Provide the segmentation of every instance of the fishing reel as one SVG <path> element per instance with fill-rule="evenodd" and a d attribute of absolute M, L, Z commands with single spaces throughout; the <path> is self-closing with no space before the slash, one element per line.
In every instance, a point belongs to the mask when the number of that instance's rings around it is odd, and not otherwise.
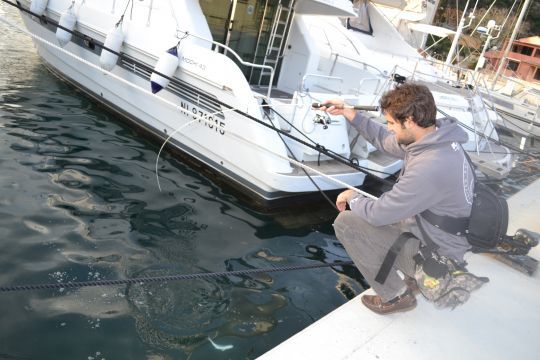
<path fill-rule="evenodd" d="M 328 126 L 334 123 L 338 123 L 339 121 L 332 120 L 326 113 L 322 114 L 316 114 L 314 118 L 313 119 L 313 123 L 316 124 L 323 125 L 323 129 L 328 129 Z"/>

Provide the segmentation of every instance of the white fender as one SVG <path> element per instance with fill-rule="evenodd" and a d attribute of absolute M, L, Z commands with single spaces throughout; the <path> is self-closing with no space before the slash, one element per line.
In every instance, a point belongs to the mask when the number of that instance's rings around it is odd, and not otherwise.
<path fill-rule="evenodd" d="M 39 16 L 43 15 L 47 7 L 48 0 L 32 0 L 31 3 L 30 7 L 30 11 L 38 15 Z"/>
<path fill-rule="evenodd" d="M 104 44 L 104 46 L 116 52 L 119 52 L 121 47 L 124 40 L 124 34 L 122 28 L 122 24 L 118 23 L 107 35 Z M 111 71 L 117 63 L 118 56 L 104 49 L 102 49 L 100 57 L 100 66 L 107 71 Z"/>
<path fill-rule="evenodd" d="M 72 31 L 74 29 L 77 19 L 74 11 L 72 5 L 68 9 L 63 12 L 61 16 L 58 24 Z M 63 47 L 70 41 L 72 37 L 72 33 L 71 33 L 60 28 L 57 28 L 56 37 L 61 47 Z"/>
<path fill-rule="evenodd" d="M 160 56 L 154 70 L 160 73 L 169 77 L 173 76 L 178 66 L 178 50 L 176 45 L 168 50 Z M 151 85 L 152 93 L 156 93 L 166 87 L 169 83 L 169 79 L 163 77 L 155 73 L 151 73 Z"/>

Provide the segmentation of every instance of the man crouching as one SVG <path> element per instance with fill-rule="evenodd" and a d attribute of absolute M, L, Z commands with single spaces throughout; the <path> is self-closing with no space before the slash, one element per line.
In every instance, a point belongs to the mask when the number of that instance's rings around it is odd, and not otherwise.
<path fill-rule="evenodd" d="M 438 247 L 437 252 L 460 264 L 464 263 L 463 256 L 470 247 L 465 237 L 447 233 L 429 223 L 420 215 L 427 210 L 437 215 L 458 218 L 470 216 L 473 197 L 474 183 L 473 173 L 460 144 L 468 141 L 468 135 L 453 118 L 436 119 L 436 107 L 432 94 L 426 86 L 407 82 L 384 94 L 380 101 L 380 107 L 387 121 L 385 126 L 350 108 L 345 107 L 342 100 L 328 100 L 321 109 L 333 115 L 343 115 L 363 137 L 381 151 L 404 160 L 398 181 L 391 190 L 385 193 L 377 200 L 367 198 L 351 190 L 343 191 L 337 198 L 336 204 L 340 212 L 334 223 L 336 235 L 355 264 L 377 295 L 363 295 L 361 299 L 364 305 L 376 313 L 385 314 L 413 309 L 416 305 L 414 286 L 415 263 L 413 259 L 421 244 L 426 244 L 426 236 Z M 402 244 L 385 281 L 381 283 L 375 279 L 385 257 L 397 238 L 406 231 L 415 235 Z M 397 273 L 398 269 L 405 275 L 405 280 Z M 350 210 L 345 210 L 348 203 Z"/>

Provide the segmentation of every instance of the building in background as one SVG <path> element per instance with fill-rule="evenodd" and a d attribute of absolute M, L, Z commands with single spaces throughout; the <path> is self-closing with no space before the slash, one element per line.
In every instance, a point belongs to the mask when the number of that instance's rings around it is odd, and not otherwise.
<path fill-rule="evenodd" d="M 508 61 L 503 75 L 510 77 L 515 77 L 526 81 L 540 84 L 540 36 L 533 36 L 531 37 L 519 39 L 514 41 L 511 51 L 508 56 Z M 493 50 L 486 53 L 485 56 L 489 63 L 488 67 L 496 70 L 503 55 L 503 50 Z M 505 49 L 507 45 L 507 42 L 500 48 Z"/>

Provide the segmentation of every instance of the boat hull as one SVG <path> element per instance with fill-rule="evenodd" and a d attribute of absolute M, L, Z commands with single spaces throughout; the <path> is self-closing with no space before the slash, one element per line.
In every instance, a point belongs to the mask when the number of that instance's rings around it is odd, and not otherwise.
<path fill-rule="evenodd" d="M 245 129 L 257 125 L 252 122 L 248 126 L 237 123 L 250 121 L 239 114 L 232 112 L 220 116 L 179 97 L 175 94 L 164 90 L 159 97 L 179 104 L 183 110 L 163 105 L 158 98 L 134 91 L 123 83 L 104 71 L 85 64 L 80 59 L 95 64 L 99 64 L 99 56 L 96 51 L 71 41 L 64 49 L 79 58 L 73 58 L 55 48 L 38 41 L 34 40 L 38 53 L 50 69 L 58 76 L 81 90 L 93 99 L 121 115 L 148 133 L 161 140 L 168 139 L 167 145 L 188 155 L 200 163 L 205 165 L 234 185 L 247 190 L 252 195 L 267 201 L 319 190 L 332 190 L 343 188 L 343 185 L 316 174 L 309 176 L 295 174 L 286 158 L 286 151 L 279 151 L 282 144 L 266 149 L 250 144 L 251 139 L 274 136 L 279 140 L 277 133 L 269 129 L 257 129 L 258 134 L 247 133 L 243 140 L 225 134 L 229 132 L 238 134 L 238 128 Z M 24 22 L 29 31 L 54 44 L 55 40 L 54 32 L 32 17 L 21 14 Z M 132 71 L 116 65 L 113 73 L 121 78 L 142 88 L 149 87 L 149 81 Z M 363 182 L 366 175 L 351 168 L 344 172 L 332 176 L 336 179 L 351 186 L 360 186 Z M 202 115 L 215 121 L 216 125 L 201 120 L 195 121 L 193 114 Z M 185 126 L 183 130 L 173 133 Z"/>

